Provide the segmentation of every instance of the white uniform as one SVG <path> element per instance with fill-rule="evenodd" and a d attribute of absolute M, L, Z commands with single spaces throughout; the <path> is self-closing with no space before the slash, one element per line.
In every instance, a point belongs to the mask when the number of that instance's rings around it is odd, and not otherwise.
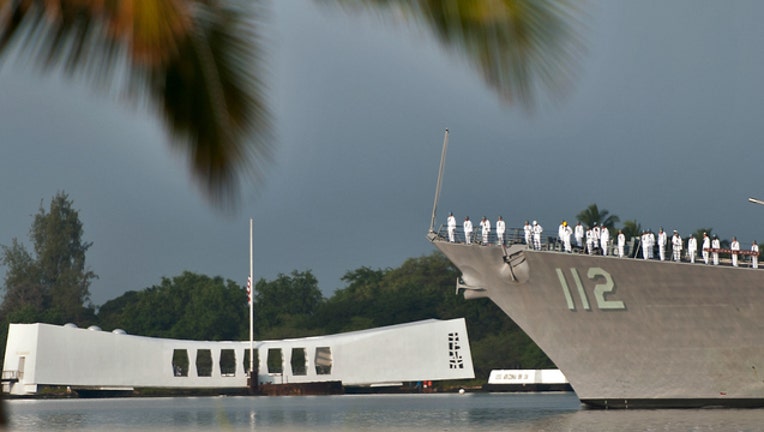
<path fill-rule="evenodd" d="M 594 253 L 594 249 L 600 247 L 600 243 L 601 233 L 600 227 L 595 224 L 596 225 L 592 228 L 593 248 L 593 252 L 591 253 Z"/>
<path fill-rule="evenodd" d="M 652 259 L 654 258 L 654 247 L 656 243 L 656 239 L 654 233 L 651 231 L 648 232 L 649 246 L 648 252 L 649 254 L 649 258 Z"/>
<path fill-rule="evenodd" d="M 533 230 L 533 234 L 534 248 L 537 250 L 541 250 L 541 234 L 543 231 L 543 229 L 540 224 L 539 224 L 535 221 L 534 220 Z"/>
<path fill-rule="evenodd" d="M 673 258 L 675 262 L 679 262 L 681 258 L 681 252 L 683 245 L 683 243 L 680 235 L 675 231 L 672 240 L 672 246 Z"/>
<path fill-rule="evenodd" d="M 711 246 L 711 239 L 705 234 L 704 234 L 702 246 L 702 254 L 705 264 L 709 264 L 709 259 L 710 253 L 708 250 Z"/>
<path fill-rule="evenodd" d="M 665 260 L 665 253 L 667 242 L 667 234 L 662 229 L 659 231 L 658 238 L 659 254 L 659 258 L 661 261 Z"/>
<path fill-rule="evenodd" d="M 697 250 L 697 241 L 694 236 L 690 236 L 688 240 L 687 251 L 688 257 L 691 263 L 695 263 L 695 259 Z"/>
<path fill-rule="evenodd" d="M 490 221 L 486 218 L 485 217 L 481 220 L 480 224 L 482 237 L 482 244 L 484 245 L 488 245 L 489 237 L 491 229 L 491 225 Z"/>
<path fill-rule="evenodd" d="M 524 236 L 526 245 L 529 247 L 531 246 L 532 227 L 527 220 L 524 226 Z"/>
<path fill-rule="evenodd" d="M 641 242 L 643 257 L 645 260 L 649 259 L 651 254 L 650 255 L 649 249 L 651 248 L 649 234 L 648 232 L 644 232 L 641 238 Z"/>
<path fill-rule="evenodd" d="M 453 214 L 448 215 L 447 223 L 448 235 L 450 243 L 455 241 L 456 218 L 453 215 Z"/>
<path fill-rule="evenodd" d="M 496 223 L 497 244 L 502 245 L 504 244 L 504 235 L 506 227 L 505 222 L 502 218 L 500 216 Z"/>
<path fill-rule="evenodd" d="M 738 267 L 738 255 L 735 251 L 739 251 L 740 249 L 740 245 L 736 238 L 733 238 L 733 240 L 730 245 L 730 249 L 733 251 L 731 255 L 732 261 L 732 265 L 736 267 Z"/>
<path fill-rule="evenodd" d="M 752 268 L 757 269 L 758 267 L 758 258 L 759 246 L 754 242 L 751 247 L 751 250 L 753 253 L 751 257 L 752 261 Z"/>
<path fill-rule="evenodd" d="M 610 238 L 609 235 L 610 237 L 609 231 L 607 227 L 603 226 L 601 229 L 600 234 L 600 240 L 602 252 L 603 255 L 606 256 L 608 255 L 608 246 Z"/>
<path fill-rule="evenodd" d="M 463 226 L 465 237 L 465 243 L 470 245 L 471 241 L 471 237 L 473 229 L 472 223 L 471 222 L 468 217 L 464 220 Z"/>
<path fill-rule="evenodd" d="M 594 247 L 594 242 L 595 242 L 593 230 L 590 228 L 586 230 L 586 241 L 587 253 L 591 255 L 592 253 L 593 255 Z"/>
<path fill-rule="evenodd" d="M 623 258 L 624 254 L 625 240 L 625 235 L 621 232 L 618 233 L 617 240 L 618 254 L 619 258 Z"/>
<path fill-rule="evenodd" d="M 566 252 L 572 252 L 571 242 L 570 239 L 572 232 L 572 230 L 569 225 L 565 225 L 564 230 L 564 235 L 563 239 L 564 247 Z"/>
<path fill-rule="evenodd" d="M 714 266 L 719 264 L 719 254 L 716 250 L 715 252 L 712 252 L 712 257 Z M 720 248 L 720 242 L 719 240 L 716 236 L 712 241 L 711 243 L 711 247 L 716 249 Z"/>
<path fill-rule="evenodd" d="M 584 229 L 580 222 L 576 225 L 574 233 L 578 249 L 579 248 L 583 248 Z"/>

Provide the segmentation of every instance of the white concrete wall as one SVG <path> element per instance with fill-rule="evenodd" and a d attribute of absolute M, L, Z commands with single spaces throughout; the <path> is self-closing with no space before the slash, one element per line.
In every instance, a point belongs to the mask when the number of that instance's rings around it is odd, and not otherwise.
<path fill-rule="evenodd" d="M 17 371 L 20 357 L 25 357 L 23 375 L 17 384 L 3 386 L 4 390 L 16 394 L 36 393 L 38 385 L 58 385 L 74 387 L 105 388 L 164 387 L 173 388 L 233 388 L 246 386 L 244 356 L 250 345 L 248 341 L 236 342 L 209 342 L 153 338 L 36 323 L 38 324 L 10 324 L 3 371 Z M 432 320 L 328 336 L 256 342 L 259 360 L 258 378 L 260 382 L 285 383 L 340 381 L 347 385 L 372 384 L 408 381 L 474 378 L 474 373 L 464 319 L 446 321 Z M 330 374 L 317 375 L 315 365 L 315 352 L 318 347 L 330 347 L 333 361 Z M 212 376 L 198 376 L 195 366 L 197 351 L 201 349 L 209 349 L 212 354 Z M 187 351 L 189 359 L 188 376 L 175 376 L 172 363 L 173 352 L 178 349 Z M 293 348 L 305 348 L 307 368 L 305 375 L 293 375 L 290 361 Z M 233 376 L 222 376 L 220 368 L 220 352 L 225 349 L 234 350 L 236 368 Z M 267 367 L 268 351 L 272 348 L 281 348 L 283 361 L 283 373 L 269 373 Z M 449 336 L 458 335 L 459 344 L 449 346 Z"/>

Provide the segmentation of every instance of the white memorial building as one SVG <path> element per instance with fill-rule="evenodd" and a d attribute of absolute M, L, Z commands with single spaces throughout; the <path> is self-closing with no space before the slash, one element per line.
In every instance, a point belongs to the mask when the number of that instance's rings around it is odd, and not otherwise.
<path fill-rule="evenodd" d="M 35 324 L 10 324 L 2 373 L 4 392 L 14 395 L 34 395 L 47 386 L 66 386 L 75 391 L 127 391 L 143 388 L 191 389 L 229 389 L 246 388 L 249 369 L 250 341 L 199 341 L 155 338 L 131 335 L 119 330 L 108 332 L 95 327 L 85 329 L 70 325 Z M 463 319 L 429 320 L 325 336 L 254 342 L 255 365 L 259 384 L 284 384 L 330 382 L 341 382 L 343 386 L 372 386 L 401 384 L 405 382 L 472 379 L 474 373 L 466 326 Z"/>

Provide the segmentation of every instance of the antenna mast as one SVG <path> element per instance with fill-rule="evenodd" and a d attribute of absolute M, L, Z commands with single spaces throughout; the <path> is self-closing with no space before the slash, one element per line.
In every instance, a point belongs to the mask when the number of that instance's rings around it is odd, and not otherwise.
<path fill-rule="evenodd" d="M 434 234 L 434 228 L 437 208 L 441 187 L 446 155 L 448 142 L 448 134 L 449 132 L 447 128 L 445 131 L 440 164 L 437 181 L 431 221 L 429 232 Z"/>

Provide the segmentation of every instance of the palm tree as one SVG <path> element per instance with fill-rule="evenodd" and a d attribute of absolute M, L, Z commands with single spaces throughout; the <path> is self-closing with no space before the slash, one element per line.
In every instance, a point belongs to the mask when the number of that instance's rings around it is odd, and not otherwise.
<path fill-rule="evenodd" d="M 36 59 L 44 71 L 64 70 L 69 76 L 81 76 L 103 88 L 121 87 L 132 101 L 147 101 L 161 116 L 172 140 L 188 155 L 192 172 L 207 197 L 217 204 L 233 203 L 239 174 L 248 173 L 259 179 L 271 155 L 271 114 L 264 97 L 265 86 L 261 72 L 263 61 L 259 25 L 264 16 L 264 0 L 0 0 L 0 59 L 19 56 Z M 473 0 L 322 0 L 322 4 L 334 3 L 351 10 L 395 11 L 387 16 L 415 20 L 435 36 L 446 48 L 467 59 L 503 100 L 531 105 L 533 89 L 545 87 L 555 90 L 564 88 L 581 44 L 574 30 L 576 6 L 568 2 L 551 0 L 509 0 L 477 2 Z"/>
<path fill-rule="evenodd" d="M 511 0 L 489 1 L 457 0 L 324 0 L 323 4 L 334 2 L 351 11 L 371 10 L 392 19 L 412 21 L 434 35 L 445 48 L 466 59 L 503 100 L 510 102 L 518 102 L 528 107 L 533 105 L 533 89 L 544 88 L 557 92 L 567 87 L 577 59 L 583 49 L 577 30 L 579 23 L 577 19 L 578 12 L 576 2 L 552 0 Z"/>
<path fill-rule="evenodd" d="M 577 219 L 587 226 L 592 227 L 595 223 L 610 229 L 614 228 L 615 223 L 619 222 L 620 218 L 615 215 L 610 215 L 608 210 L 604 209 L 600 210 L 597 205 L 593 203 L 583 210 L 577 215 Z"/>
<path fill-rule="evenodd" d="M 642 229 L 641 225 L 635 220 L 628 220 L 624 222 L 622 230 L 627 240 L 633 237 L 639 237 L 642 233 Z"/>
<path fill-rule="evenodd" d="M 270 114 L 264 98 L 264 84 L 261 79 L 262 49 L 258 35 L 259 1 L 245 2 L 200 0 L 127 0 L 117 1 L 95 0 L 0 0 L 0 57 L 31 57 L 45 71 L 63 70 L 67 75 L 81 77 L 108 91 L 115 88 L 131 102 L 148 102 L 161 118 L 172 139 L 188 154 L 193 177 L 215 204 L 232 203 L 236 193 L 236 180 L 240 173 L 250 171 L 259 174 L 255 167 L 266 163 L 270 156 Z"/>

